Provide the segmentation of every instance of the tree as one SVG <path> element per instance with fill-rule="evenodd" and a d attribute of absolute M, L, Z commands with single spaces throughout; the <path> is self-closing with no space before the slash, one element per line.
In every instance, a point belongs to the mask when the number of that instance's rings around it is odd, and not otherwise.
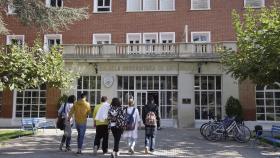
<path fill-rule="evenodd" d="M 252 80 L 255 84 L 264 85 L 272 84 L 275 82 L 280 82 L 280 9 L 279 5 L 275 3 L 274 5 L 269 8 L 263 8 L 260 10 L 246 9 L 245 13 L 241 16 L 235 11 L 232 12 L 233 18 L 233 22 L 236 33 L 237 41 L 237 46 L 238 50 L 237 53 L 228 50 L 221 52 L 221 61 L 226 67 L 228 73 L 231 73 L 234 78 L 243 80 L 248 79 Z"/>
<path fill-rule="evenodd" d="M 12 6 L 15 10 L 16 16 L 18 17 L 22 24 L 29 26 L 35 26 L 41 30 L 42 31 L 47 31 L 49 30 L 57 32 L 68 28 L 68 26 L 76 21 L 79 21 L 88 18 L 87 8 L 80 8 L 58 7 L 46 7 L 45 2 L 44 0 L 0 0 L 0 7 L 4 9 L 5 7 L 6 9 L 8 5 Z M 0 15 L 0 34 L 6 34 L 8 33 L 8 29 L 7 29 L 5 24 L 1 17 L 1 12 Z M 68 0 L 64 0 L 64 2 L 66 1 Z"/>
<path fill-rule="evenodd" d="M 75 74 L 64 69 L 64 64 L 61 52 L 59 47 L 53 47 L 50 52 L 45 52 L 41 49 L 42 47 L 39 41 L 35 41 L 34 46 L 30 47 L 26 46 L 14 45 L 7 49 L 0 49 L 0 76 L 2 76 L 0 84 L 0 87 L 7 88 L 11 90 L 15 89 L 19 90 L 23 90 L 26 88 L 34 88 L 39 86 L 43 84 L 60 88 L 65 88 L 69 86 L 72 81 L 76 78 Z"/>
<path fill-rule="evenodd" d="M 47 53 L 43 51 L 39 41 L 36 41 L 32 47 L 15 45 L 1 49 L 0 52 L 0 89 L 4 88 L 22 90 L 26 88 L 34 88 L 39 86 L 45 84 L 59 88 L 66 88 L 74 80 L 76 75 L 64 69 L 64 64 L 62 55 L 58 48 L 52 48 L 50 52 Z M 34 26 L 40 29 L 37 31 L 52 31 L 57 32 L 68 28 L 68 26 L 76 21 L 79 21 L 88 18 L 87 8 L 52 7 L 46 7 L 44 0 L 0 0 L 0 8 L 7 8 L 8 5 L 14 8 L 16 15 L 22 24 L 29 26 Z M 8 34 L 9 30 L 8 30 L 0 12 L 0 35 Z M 65 3 L 68 0 L 64 0 Z"/>

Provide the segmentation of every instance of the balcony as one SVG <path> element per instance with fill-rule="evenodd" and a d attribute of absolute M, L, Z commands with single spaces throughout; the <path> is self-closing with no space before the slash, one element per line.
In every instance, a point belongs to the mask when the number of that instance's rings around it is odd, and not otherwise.
<path fill-rule="evenodd" d="M 236 42 L 221 42 L 217 43 L 183 43 L 161 44 L 111 44 L 97 45 L 75 44 L 71 44 L 73 45 L 67 44 L 63 45 L 63 56 L 65 60 L 78 59 L 112 59 L 144 59 L 148 58 L 149 59 L 165 59 L 172 58 L 179 59 L 183 58 L 196 59 L 219 59 L 218 51 L 225 48 L 229 48 L 236 51 Z"/>

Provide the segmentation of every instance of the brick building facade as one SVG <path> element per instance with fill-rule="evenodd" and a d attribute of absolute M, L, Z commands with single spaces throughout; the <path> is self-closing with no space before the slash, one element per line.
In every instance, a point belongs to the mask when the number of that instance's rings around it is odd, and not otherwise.
<path fill-rule="evenodd" d="M 264 121 L 279 121 L 280 117 L 278 109 L 278 90 L 272 91 L 274 103 L 273 120 L 267 119 L 267 114 L 261 110 L 266 105 L 260 106 L 259 115 L 256 103 L 256 86 L 248 81 L 240 83 L 225 73 L 216 54 L 215 45 L 219 44 L 236 49 L 231 13 L 234 8 L 240 13 L 244 12 L 246 5 L 255 5 L 256 9 L 273 4 L 273 0 L 236 0 L 232 1 L 216 0 L 127 0 L 120 1 L 104 0 L 64 1 L 58 0 L 44 0 L 50 7 L 59 5 L 73 7 L 88 7 L 89 19 L 71 25 L 68 30 L 61 32 L 50 32 L 38 33 L 38 28 L 23 26 L 13 14 L 4 15 L 4 19 L 11 34 L 7 36 L 0 36 L 0 44 L 8 44 L 14 38 L 29 44 L 33 42 L 38 34 L 44 43 L 44 48 L 54 44 L 64 44 L 64 57 L 66 66 L 75 71 L 80 72 L 81 77 L 74 85 L 74 89 L 62 91 L 48 87 L 35 92 L 31 90 L 23 94 L 4 90 L 2 94 L 2 98 L 0 118 L 6 121 L 5 125 L 16 125 L 21 117 L 33 116 L 52 118 L 56 117 L 57 100 L 62 93 L 73 94 L 77 95 L 82 92 L 87 92 L 92 106 L 99 101 L 100 95 L 107 95 L 111 98 L 116 96 L 120 97 L 125 105 L 128 95 L 132 95 L 136 100 L 136 105 L 140 110 L 149 95 L 154 95 L 160 107 L 163 123 L 168 126 L 193 127 L 209 118 L 205 115 L 212 112 L 216 115 L 225 116 L 224 106 L 228 97 L 233 96 L 240 99 L 244 110 L 246 120 L 251 121 L 259 120 Z M 34 99 L 34 95 L 39 100 L 38 107 L 32 109 L 36 104 L 29 103 L 28 99 Z M 30 113 L 24 110 L 24 106 L 29 106 Z M 93 82 L 96 86 L 92 87 Z M 109 85 L 104 82 L 108 81 Z"/>

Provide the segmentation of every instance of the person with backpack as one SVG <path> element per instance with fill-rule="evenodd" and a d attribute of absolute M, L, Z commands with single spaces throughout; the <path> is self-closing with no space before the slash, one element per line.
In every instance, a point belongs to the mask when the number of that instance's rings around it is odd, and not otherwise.
<path fill-rule="evenodd" d="M 98 148 L 99 150 L 100 144 L 101 138 L 102 140 L 102 148 L 103 154 L 106 154 L 108 151 L 108 140 L 109 136 L 108 123 L 107 117 L 108 111 L 103 111 L 101 109 L 108 106 L 108 107 L 110 106 L 108 102 L 107 103 L 107 98 L 106 96 L 102 96 L 101 99 L 101 103 L 96 105 L 94 109 L 93 116 L 94 121 L 94 125 L 96 128 L 96 133 L 94 141 L 94 146 L 93 148 L 94 154 L 98 154 L 97 153 Z M 105 118 L 97 117 L 97 114 L 101 115 L 105 115 Z M 106 112 L 106 114 L 101 114 L 104 113 Z"/>
<path fill-rule="evenodd" d="M 75 120 L 75 124 L 78 134 L 77 141 L 78 145 L 78 149 L 76 153 L 78 154 L 82 154 L 81 150 L 82 150 L 83 143 L 86 130 L 87 120 L 87 118 L 91 111 L 90 105 L 86 100 L 86 94 L 84 93 L 83 92 L 80 96 L 80 100 L 79 100 L 76 102 L 75 103 L 70 111 L 68 119 L 69 120 L 71 119 L 74 114 Z"/>
<path fill-rule="evenodd" d="M 126 109 L 122 107 L 120 100 L 117 98 L 113 98 L 111 104 L 110 108 L 108 112 L 108 117 L 109 125 L 113 135 L 114 139 L 114 145 L 113 152 L 111 155 L 112 158 L 119 156 L 119 143 L 125 127 L 126 123 L 125 121 L 126 117 Z"/>
<path fill-rule="evenodd" d="M 142 119 L 145 126 L 145 154 L 147 154 L 150 152 L 154 152 L 155 148 L 155 136 L 157 127 L 157 123 L 160 119 L 158 110 L 158 106 L 155 104 L 154 99 L 152 95 L 150 95 L 149 97 L 148 95 L 148 100 L 147 104 L 143 107 L 142 114 Z"/>
<path fill-rule="evenodd" d="M 71 144 L 71 137 L 72 131 L 73 121 L 71 118 L 68 122 L 69 113 L 71 109 L 72 108 L 75 101 L 76 101 L 76 97 L 73 95 L 72 95 L 68 97 L 67 101 L 63 104 L 61 106 L 59 110 L 58 111 L 58 115 L 62 115 L 62 118 L 64 118 L 64 134 L 63 134 L 59 148 L 59 150 L 63 151 L 63 146 L 66 141 L 66 150 L 64 151 L 71 151 L 70 142 Z"/>
<path fill-rule="evenodd" d="M 126 128 L 123 135 L 123 138 L 127 138 L 128 142 L 129 152 L 132 154 L 134 154 L 134 147 L 136 143 L 136 140 L 138 136 L 138 127 L 140 124 L 141 119 L 140 118 L 138 109 L 135 107 L 134 106 L 134 102 L 132 98 L 130 98 L 128 102 L 127 114 L 126 119 Z"/>

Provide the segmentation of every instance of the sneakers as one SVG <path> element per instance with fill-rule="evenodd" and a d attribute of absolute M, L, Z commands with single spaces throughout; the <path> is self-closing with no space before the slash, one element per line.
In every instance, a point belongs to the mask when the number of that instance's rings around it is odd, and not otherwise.
<path fill-rule="evenodd" d="M 71 147 L 69 146 L 68 148 L 67 146 L 65 152 L 71 151 Z"/>
<path fill-rule="evenodd" d="M 149 154 L 148 147 L 145 147 L 145 154 Z"/>
<path fill-rule="evenodd" d="M 78 154 L 82 154 L 81 149 L 77 149 L 79 150 L 75 153 Z"/>
<path fill-rule="evenodd" d="M 120 155 L 119 152 L 112 152 L 111 154 L 111 158 L 115 158 L 119 156 Z"/>
<path fill-rule="evenodd" d="M 97 146 L 94 146 L 93 149 L 93 154 L 97 154 Z"/>
<path fill-rule="evenodd" d="M 134 149 L 131 147 L 129 147 L 129 152 L 132 154 L 134 154 Z"/>

